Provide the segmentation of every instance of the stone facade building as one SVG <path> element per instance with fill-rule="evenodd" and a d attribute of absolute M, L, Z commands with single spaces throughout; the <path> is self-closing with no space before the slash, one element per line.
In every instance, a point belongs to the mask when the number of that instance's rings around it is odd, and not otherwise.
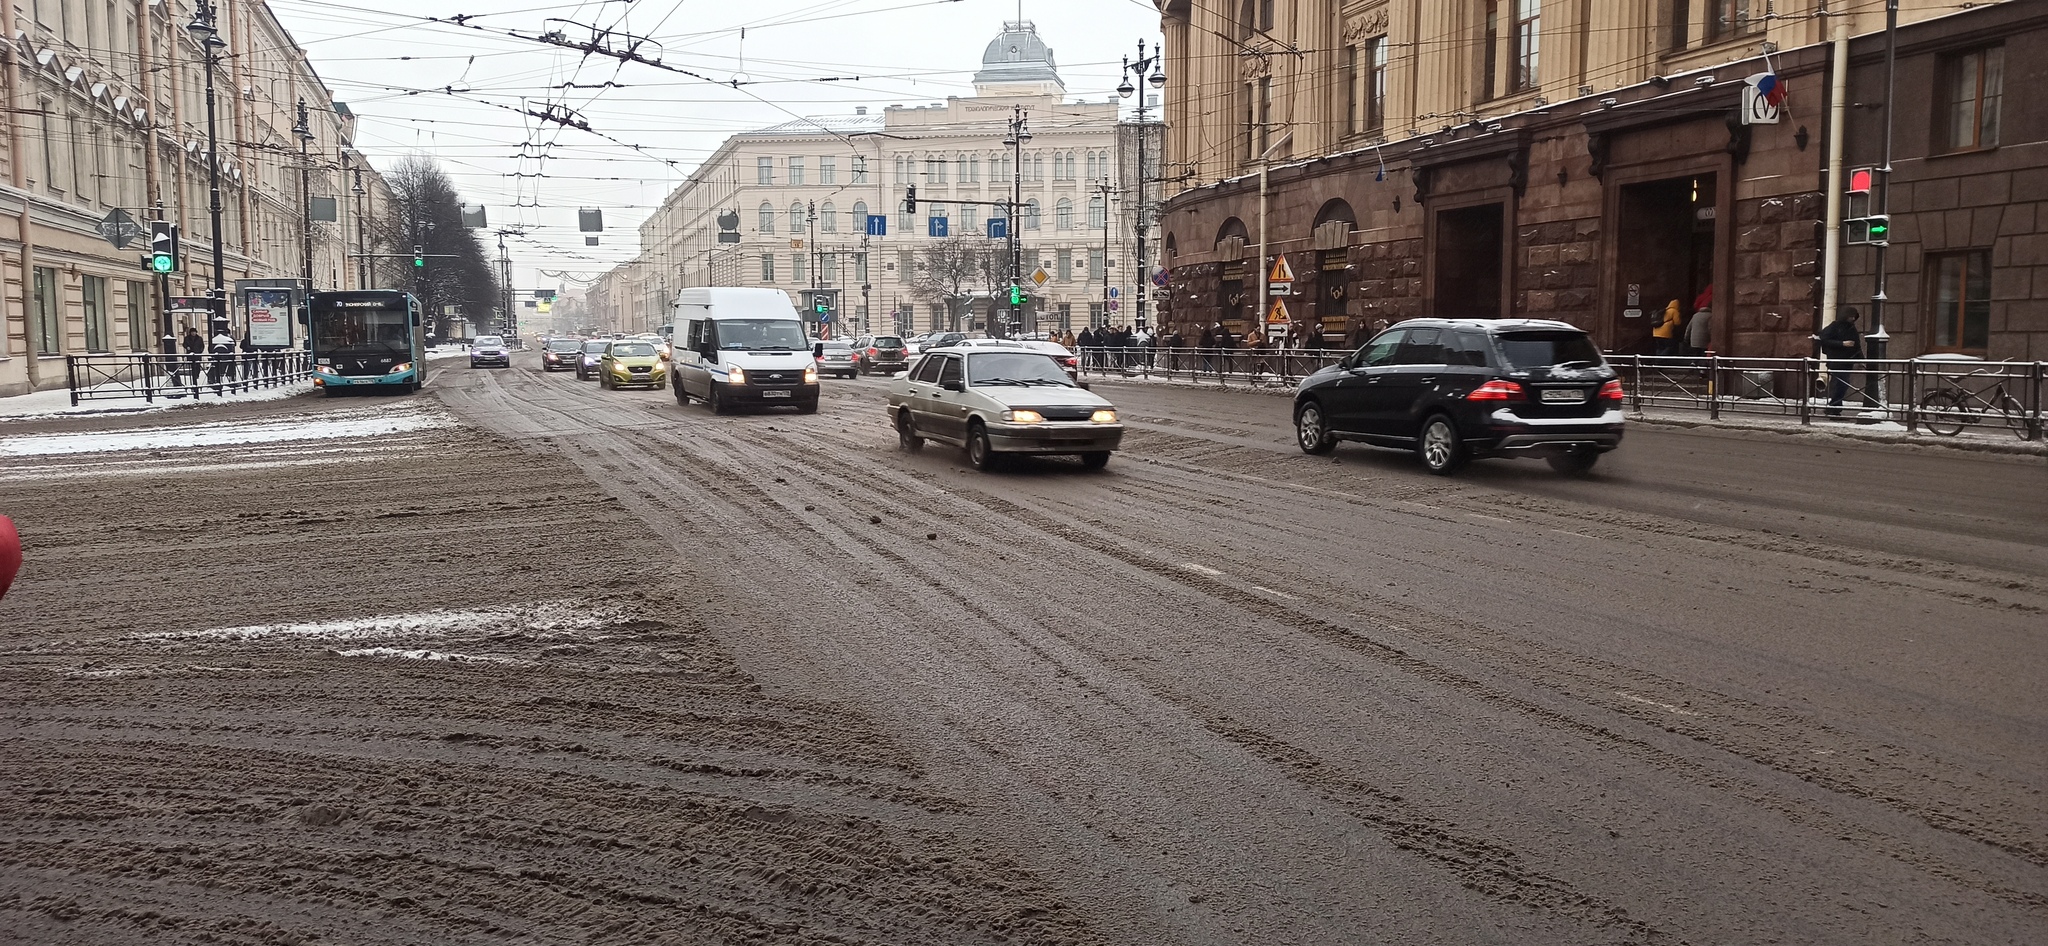
<path fill-rule="evenodd" d="M 148 251 L 147 222 L 162 218 L 180 226 L 184 267 L 170 279 L 169 296 L 204 297 L 212 280 L 203 66 L 199 46 L 186 29 L 195 12 L 189 0 L 16 0 L 7 6 L 8 31 L 3 54 L 7 132 L 0 144 L 0 396 L 65 384 L 65 354 L 156 350 L 165 302 L 139 258 Z M 225 42 L 215 74 L 217 138 L 220 144 L 225 285 L 244 278 L 300 278 L 304 272 L 301 142 L 293 131 L 299 99 L 309 103 L 310 193 L 340 198 L 337 222 L 312 224 L 315 285 L 355 285 L 356 271 L 347 255 L 367 231 L 353 218 L 359 209 L 376 214 L 390 193 L 351 144 L 354 118 L 333 99 L 300 49 L 261 1 L 225 0 L 217 6 L 218 37 Z M 95 228 L 114 209 L 125 210 L 145 231 L 135 242 L 117 250 Z"/>
<path fill-rule="evenodd" d="M 1605 0 L 1337 0 L 1279 5 L 1268 0 L 1162 0 L 1170 72 L 1187 93 L 1170 102 L 1166 173 L 1172 184 L 1161 223 L 1170 278 L 1159 321 L 1186 327 L 1222 320 L 1238 333 L 1263 323 L 1258 277 L 1283 253 L 1297 277 L 1286 301 L 1290 318 L 1323 324 L 1327 337 L 1356 343 L 1380 325 L 1419 315 L 1560 318 L 1585 327 L 1611 352 L 1649 352 L 1653 317 L 1675 299 L 1689 315 L 1700 302 L 1713 310 L 1711 348 L 1727 355 L 1803 356 L 1823 319 L 1823 233 L 1835 29 L 1849 39 L 1845 166 L 1873 166 L 1882 160 L 1884 31 L 1880 3 L 1829 14 L 1818 0 Z M 1943 349 L 1993 357 L 2048 358 L 2048 287 L 2032 278 L 2048 222 L 2034 211 L 2039 161 L 2027 158 L 2048 135 L 2041 116 L 2043 4 L 1999 2 L 1960 12 L 1931 0 L 1902 2 L 1887 321 L 1895 357 Z M 1849 245 L 1840 254 L 1839 301 L 1868 308 L 1875 249 Z M 1789 87 L 1775 123 L 1744 123 L 1745 89 L 1761 74 Z M 1968 125 L 1977 137 L 1953 140 L 1949 130 Z"/>
<path fill-rule="evenodd" d="M 1034 295 L 1031 315 L 1041 328 L 1086 326 L 1090 320 L 1129 322 L 1132 312 L 1107 308 L 1108 287 L 1127 301 L 1138 277 L 1132 264 L 1135 200 L 1125 199 L 1125 182 L 1135 175 L 1118 167 L 1119 105 L 1109 94 L 1093 102 L 1069 101 L 1049 49 L 1029 22 L 1011 22 L 987 48 L 974 79 L 976 95 L 920 106 L 796 120 L 729 138 L 640 227 L 640 257 L 609 272 L 591 296 L 594 321 L 637 332 L 661 324 L 676 290 L 685 286 L 775 286 L 793 294 L 812 286 L 840 289 L 841 313 L 866 330 L 911 332 L 984 326 L 991 307 L 986 287 L 960 320 L 911 285 L 921 250 L 932 245 L 938 221 L 950 237 L 983 240 L 1000 252 L 1006 241 L 987 237 L 989 221 L 1007 212 L 993 204 L 1011 200 L 1014 178 L 1021 176 L 1021 252 L 1026 276 L 1042 266 L 1050 278 Z M 1017 162 L 1004 141 L 1020 108 L 1030 135 Z M 740 243 L 718 243 L 720 215 L 737 214 Z M 919 189 L 915 215 L 902 210 L 909 186 Z M 883 234 L 868 233 L 869 215 L 886 218 Z"/>

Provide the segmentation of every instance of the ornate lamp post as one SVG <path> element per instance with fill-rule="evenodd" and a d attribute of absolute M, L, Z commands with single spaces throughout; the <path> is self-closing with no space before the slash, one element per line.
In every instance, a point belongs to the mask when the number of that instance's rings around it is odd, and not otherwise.
<path fill-rule="evenodd" d="M 212 261 L 212 278 L 210 294 L 213 310 L 214 329 L 225 330 L 228 321 L 224 279 L 224 251 L 222 235 L 222 208 L 217 141 L 215 73 L 220 51 L 227 44 L 218 37 L 214 7 L 210 0 L 198 0 L 194 18 L 187 26 L 188 33 L 201 45 L 205 71 L 207 140 L 208 144 L 207 161 L 209 176 L 209 208 L 211 227 Z"/>
<path fill-rule="evenodd" d="M 313 283 L 310 188 L 310 163 L 309 146 L 315 136 L 310 128 L 308 108 L 305 100 L 301 97 L 297 103 L 296 122 L 292 130 L 301 143 L 302 248 L 303 266 L 302 275 L 307 293 L 311 291 Z"/>
<path fill-rule="evenodd" d="M 1022 106 L 1014 106 L 1008 135 L 1002 143 L 1012 150 L 1013 182 L 1013 196 L 1008 208 L 1009 217 L 1007 231 L 1011 261 L 1011 286 L 1014 294 L 1023 284 L 1023 276 L 1021 266 L 1021 229 L 1023 225 L 1021 190 L 1021 146 L 1032 139 Z M 1021 329 L 1019 313 L 1012 309 L 1010 321 L 1012 334 Z"/>
<path fill-rule="evenodd" d="M 1147 300 L 1150 269 L 1146 255 L 1146 240 L 1149 223 L 1150 203 L 1148 199 L 1151 179 L 1146 157 L 1148 130 L 1146 117 L 1149 104 L 1142 93 L 1138 98 L 1137 119 L 1137 185 L 1134 218 L 1136 249 L 1135 323 L 1141 331 L 1147 327 Z M 1138 59 L 1124 61 L 1124 79 L 1116 90 L 1121 97 L 1129 98 L 1137 89 L 1134 79 L 1145 83 L 1154 89 L 1163 88 L 1167 80 L 1160 63 L 1163 47 L 1154 47 L 1151 56 L 1146 56 L 1146 42 L 1141 39 L 1138 43 Z"/>

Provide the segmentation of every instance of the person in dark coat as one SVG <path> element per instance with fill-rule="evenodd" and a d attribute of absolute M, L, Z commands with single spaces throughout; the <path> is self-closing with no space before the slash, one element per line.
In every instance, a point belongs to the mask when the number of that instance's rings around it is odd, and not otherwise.
<path fill-rule="evenodd" d="M 259 357 L 250 332 L 246 328 L 239 344 L 239 349 L 241 353 L 241 376 L 246 379 L 254 379 L 259 375 L 258 367 Z"/>
<path fill-rule="evenodd" d="M 206 339 L 195 326 L 188 325 L 182 339 L 182 348 L 187 356 L 187 364 L 191 383 L 196 386 L 199 382 L 202 365 L 202 359 L 207 347 Z"/>
<path fill-rule="evenodd" d="M 209 350 L 212 356 L 209 374 L 209 381 L 214 387 L 216 394 L 224 393 L 223 380 L 234 381 L 234 366 L 236 342 L 223 325 L 211 340 Z"/>
<path fill-rule="evenodd" d="M 1093 326 L 1087 326 L 1082 329 L 1077 338 L 1078 352 L 1083 365 L 1090 367 L 1095 367 L 1094 350 L 1098 342 Z"/>
<path fill-rule="evenodd" d="M 1836 319 L 1823 328 L 1817 336 L 1822 355 L 1827 361 L 1829 376 L 1827 417 L 1839 417 L 1850 383 L 1850 377 L 1863 355 L 1862 334 L 1857 324 L 1860 314 L 1854 307 L 1845 307 L 1839 311 Z"/>

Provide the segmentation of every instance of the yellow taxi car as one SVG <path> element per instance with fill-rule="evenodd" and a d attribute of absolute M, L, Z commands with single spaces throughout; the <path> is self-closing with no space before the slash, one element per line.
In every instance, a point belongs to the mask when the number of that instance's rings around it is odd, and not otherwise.
<path fill-rule="evenodd" d="M 619 339 L 611 342 L 600 359 L 597 372 L 601 387 L 612 389 L 635 387 L 665 388 L 667 382 L 668 362 L 662 359 L 655 343 L 637 339 Z"/>

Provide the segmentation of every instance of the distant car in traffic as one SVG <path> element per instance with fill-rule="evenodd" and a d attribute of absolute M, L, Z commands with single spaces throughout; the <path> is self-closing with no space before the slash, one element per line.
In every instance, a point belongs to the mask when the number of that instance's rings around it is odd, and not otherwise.
<path fill-rule="evenodd" d="M 472 368 L 491 366 L 510 367 L 510 352 L 501 336 L 477 336 L 472 341 L 470 348 L 470 364 Z"/>
<path fill-rule="evenodd" d="M 544 371 L 551 372 L 557 370 L 574 370 L 580 357 L 583 346 L 582 340 L 571 338 L 556 338 L 546 341 L 542 351 L 542 363 Z"/>
<path fill-rule="evenodd" d="M 967 340 L 968 336 L 962 332 L 934 332 L 927 336 L 922 343 L 920 351 L 929 351 L 933 349 L 957 344 Z"/>
<path fill-rule="evenodd" d="M 589 380 L 597 376 L 598 367 L 605 352 L 612 343 L 613 339 L 587 339 L 582 344 L 581 353 L 577 361 L 576 372 L 578 380 Z"/>
<path fill-rule="evenodd" d="M 818 373 L 822 376 L 827 374 L 852 379 L 858 372 L 855 349 L 849 342 L 843 341 L 825 340 L 814 343 L 813 352 Z"/>
<path fill-rule="evenodd" d="M 886 373 L 893 374 L 907 369 L 910 355 L 907 345 L 901 337 L 890 335 L 880 335 L 870 338 L 867 345 L 856 350 L 857 367 L 861 373 Z"/>
<path fill-rule="evenodd" d="M 1559 472 L 1582 473 L 1592 468 L 1601 455 L 1618 447 L 1623 435 L 1622 385 L 1587 333 L 1568 323 L 1544 320 L 1415 319 L 1395 324 L 1334 365 L 1315 372 L 1301 382 L 1295 396 L 1294 415 L 1298 446 L 1308 454 L 1328 454 L 1341 439 L 1416 451 L 1428 471 L 1447 476 L 1473 458 L 1503 456 L 1543 457 Z"/>
<path fill-rule="evenodd" d="M 1010 339 L 968 338 L 949 347 L 1001 347 L 1024 348 L 1044 353 L 1063 369 L 1071 380 L 1078 382 L 1078 358 L 1074 352 L 1055 342 L 1030 339 Z"/>
<path fill-rule="evenodd" d="M 600 357 L 597 373 L 601 388 L 648 387 L 658 389 L 666 387 L 668 363 L 662 359 L 658 348 L 659 339 L 649 340 L 638 337 L 612 341 Z"/>
<path fill-rule="evenodd" d="M 1124 430 L 1112 403 L 1076 385 L 1044 352 L 1020 347 L 961 346 L 928 351 L 913 368 L 891 382 L 888 409 L 902 449 L 917 452 L 927 438 L 963 447 L 976 468 L 990 470 L 1004 453 L 1077 455 L 1087 468 L 1102 468 L 1120 445 Z"/>

